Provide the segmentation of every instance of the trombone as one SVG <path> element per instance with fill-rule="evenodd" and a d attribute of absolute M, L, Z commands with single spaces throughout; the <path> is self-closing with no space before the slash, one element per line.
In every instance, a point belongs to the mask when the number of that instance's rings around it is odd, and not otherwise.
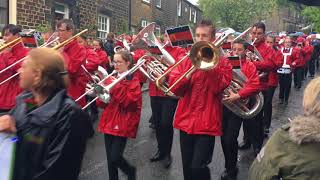
<path fill-rule="evenodd" d="M 124 73 L 110 84 L 105 86 L 103 84 L 105 80 L 114 75 L 118 72 L 114 70 L 112 73 L 105 77 L 100 81 L 94 85 L 93 86 L 92 88 L 88 90 L 74 101 L 78 101 L 86 95 L 94 91 L 97 96 L 83 107 L 82 109 L 85 109 L 97 100 L 98 98 L 102 100 L 103 102 L 108 103 L 110 99 L 110 92 L 113 87 L 121 81 L 127 76 L 132 74 L 137 70 L 144 64 L 146 60 L 144 56 L 138 60 L 138 61 L 131 69 Z"/>
<path fill-rule="evenodd" d="M 219 48 L 224 42 L 228 37 L 230 34 L 234 33 L 233 31 L 229 30 L 228 30 L 224 32 L 212 43 L 204 41 L 202 41 L 198 42 L 193 45 L 191 50 L 182 58 L 176 63 L 168 69 L 156 80 L 156 84 L 159 89 L 164 90 L 164 93 L 169 95 L 175 93 L 171 92 L 172 88 L 178 84 L 182 79 L 188 75 L 188 74 L 196 69 L 207 70 L 215 68 L 219 63 L 219 61 L 221 53 L 221 49 Z M 193 66 L 190 68 L 169 87 L 166 86 L 163 82 L 163 78 L 168 75 L 171 71 L 183 62 L 188 56 L 191 59 Z"/>
<path fill-rule="evenodd" d="M 66 40 L 61 43 L 57 44 L 56 46 L 52 47 L 52 49 L 56 50 L 64 46 L 69 43 L 76 38 L 84 33 L 88 31 L 88 29 L 86 29 L 82 31 Z M 55 37 L 53 40 L 49 41 L 51 38 L 45 43 L 38 48 L 47 47 L 59 41 L 59 37 Z M 25 60 L 28 56 L 25 57 L 19 60 L 7 67 L 0 71 L 0 75 L 1 74 L 6 71 L 12 67 Z M 1 82 L 0 81 L 0 85 L 4 84 L 5 83 L 11 79 L 19 75 L 20 73 L 19 71 L 8 78 Z"/>
<path fill-rule="evenodd" d="M 12 47 L 21 42 L 22 38 L 20 37 L 19 37 L 15 39 L 10 42 L 5 44 L 1 46 L 0 47 L 0 52 L 1 52 L 7 48 Z"/>

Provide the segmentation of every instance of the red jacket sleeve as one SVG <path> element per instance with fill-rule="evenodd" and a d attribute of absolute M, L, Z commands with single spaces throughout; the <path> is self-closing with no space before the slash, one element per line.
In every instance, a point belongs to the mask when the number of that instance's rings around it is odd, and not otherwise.
<path fill-rule="evenodd" d="M 68 56 L 69 61 L 67 63 L 68 72 L 72 77 L 72 74 L 76 74 L 80 69 L 82 64 L 86 63 L 85 62 L 86 54 L 86 49 L 78 44 L 75 39 L 75 41 L 70 42 L 64 49 L 66 49 L 65 52 Z"/>
<path fill-rule="evenodd" d="M 97 54 L 94 50 L 90 49 L 86 49 L 86 60 L 85 65 L 86 69 L 90 72 L 93 72 L 97 70 L 99 65 L 100 65 L 100 60 Z"/>
<path fill-rule="evenodd" d="M 232 79 L 232 66 L 230 62 L 225 58 L 220 58 L 220 61 L 216 68 L 209 70 L 209 76 L 211 77 L 212 83 L 217 83 L 217 87 L 216 89 L 215 87 L 215 93 L 217 94 L 219 93 L 229 86 Z M 220 82 L 218 83 L 216 82 Z"/>
<path fill-rule="evenodd" d="M 258 73 L 254 64 L 248 61 L 245 63 L 244 63 L 241 69 L 241 72 L 245 75 L 247 79 L 243 87 L 238 93 L 242 99 L 243 97 L 244 99 L 257 93 L 260 91 L 260 82 L 259 78 Z"/>
<path fill-rule="evenodd" d="M 26 56 L 27 56 L 28 52 L 28 49 L 24 47 L 25 46 L 21 43 L 19 43 L 12 48 L 10 52 L 3 52 L 5 53 L 4 57 L 6 60 L 6 67 L 20 60 Z M 21 62 L 14 66 L 10 68 L 11 71 L 16 72 L 19 70 L 23 61 L 21 61 Z"/>
<path fill-rule="evenodd" d="M 108 56 L 107 53 L 103 50 L 99 50 L 101 51 L 97 51 L 97 52 L 99 59 L 100 63 L 99 61 L 99 65 L 102 65 L 104 68 L 109 62 Z"/>
<path fill-rule="evenodd" d="M 120 106 L 123 108 L 136 108 L 138 105 L 139 101 L 141 98 L 141 90 L 139 80 L 135 78 L 131 79 L 133 80 L 123 80 L 113 87 L 110 92 L 111 98 L 112 99 L 115 101 L 119 102 Z"/>
<path fill-rule="evenodd" d="M 253 62 L 256 67 L 257 70 L 265 72 L 271 71 L 275 70 L 276 66 L 273 61 L 275 58 L 275 54 L 274 50 L 269 50 L 269 53 L 264 56 L 262 61 L 255 61 Z"/>
<path fill-rule="evenodd" d="M 299 67 L 299 66 L 301 62 L 301 57 L 302 59 L 301 54 L 301 50 L 296 48 L 293 48 L 293 51 L 291 56 L 292 60 L 291 62 L 293 62 L 290 64 L 294 67 L 292 68 L 298 67 Z M 291 64 L 293 63 L 294 61 L 296 65 L 293 65 Z"/>

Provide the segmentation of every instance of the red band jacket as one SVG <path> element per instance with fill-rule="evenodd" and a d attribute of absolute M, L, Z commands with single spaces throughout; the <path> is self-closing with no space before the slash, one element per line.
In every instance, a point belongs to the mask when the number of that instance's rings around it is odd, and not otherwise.
<path fill-rule="evenodd" d="M 19 76 L 17 76 L 12 79 L 1 85 L 0 86 L 0 109 L 7 110 L 9 110 L 15 106 L 16 98 L 22 91 L 22 90 L 19 86 Z M 28 51 L 28 49 L 24 47 L 23 43 L 18 43 L 18 44 L 11 48 L 11 50 L 9 51 L 4 52 L 0 53 L 0 71 L 4 69 L 10 65 L 23 58 L 27 55 Z M 14 74 L 16 74 L 21 66 L 21 62 L 1 74 L 0 75 L 0 83 Z"/>

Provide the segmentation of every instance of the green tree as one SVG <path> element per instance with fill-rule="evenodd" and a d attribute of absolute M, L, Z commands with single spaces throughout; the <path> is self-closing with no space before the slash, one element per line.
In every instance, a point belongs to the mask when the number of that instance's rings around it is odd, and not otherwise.
<path fill-rule="evenodd" d="M 199 4 L 204 13 L 204 16 L 213 20 L 216 22 L 217 26 L 224 27 L 231 27 L 238 31 L 242 31 L 249 27 L 254 21 L 262 20 L 268 16 L 276 6 L 277 4 L 276 0 L 264 1 L 266 0 L 241 0 L 243 1 L 235 0 L 199 0 Z"/>
<path fill-rule="evenodd" d="M 304 8 L 302 13 L 303 15 L 310 24 L 313 24 L 314 29 L 318 32 L 320 32 L 320 8 L 316 7 L 307 7 L 305 8 Z"/>

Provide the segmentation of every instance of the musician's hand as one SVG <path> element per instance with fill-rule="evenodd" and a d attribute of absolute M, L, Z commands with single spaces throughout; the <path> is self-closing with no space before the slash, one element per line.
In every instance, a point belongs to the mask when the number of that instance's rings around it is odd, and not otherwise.
<path fill-rule="evenodd" d="M 15 121 L 11 116 L 7 115 L 4 115 L 0 117 L 0 132 L 6 132 L 15 133 L 17 131 Z"/>
<path fill-rule="evenodd" d="M 239 100 L 241 98 L 239 94 L 237 93 L 235 93 L 230 90 L 229 91 L 230 95 L 222 100 L 232 102 Z"/>
<path fill-rule="evenodd" d="M 296 63 L 294 62 L 293 61 L 292 66 L 296 66 Z"/>

